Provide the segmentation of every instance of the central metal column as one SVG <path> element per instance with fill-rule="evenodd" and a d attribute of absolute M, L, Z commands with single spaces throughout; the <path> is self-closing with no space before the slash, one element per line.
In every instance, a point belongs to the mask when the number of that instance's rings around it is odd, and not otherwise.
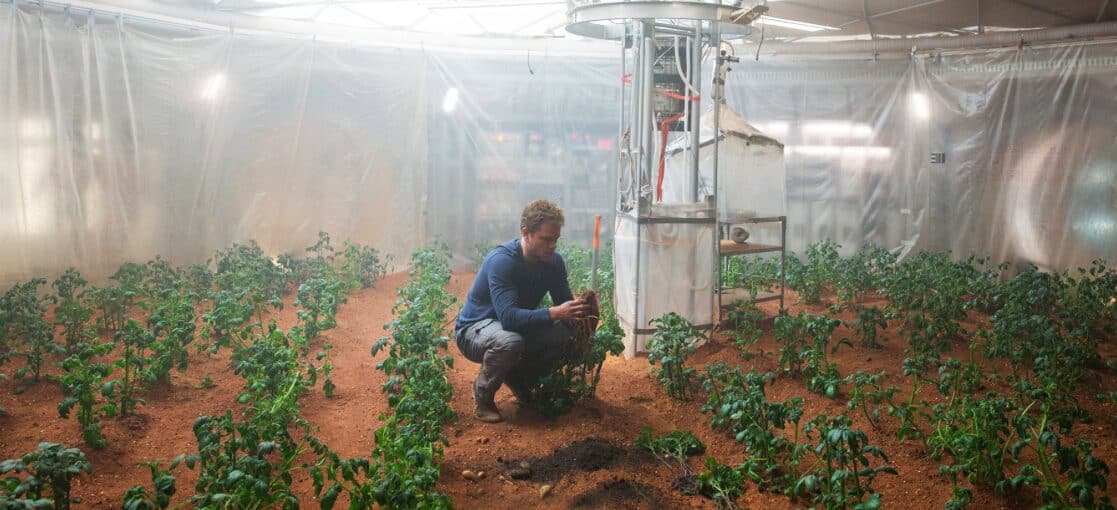
<path fill-rule="evenodd" d="M 622 41 L 621 128 L 619 132 L 620 168 L 614 250 L 618 306 L 616 311 L 625 331 L 626 357 L 636 356 L 656 329 L 648 321 L 669 311 L 681 314 L 701 331 L 714 328 L 718 253 L 716 166 L 713 173 L 713 188 L 703 195 L 701 150 L 711 150 L 716 165 L 717 141 L 703 145 L 702 120 L 702 52 L 704 43 L 716 48 L 723 34 L 744 35 L 751 29 L 738 23 L 743 3 L 761 4 L 754 0 L 739 0 L 735 3 L 663 0 L 568 0 L 568 31 L 582 36 Z M 657 193 L 661 159 L 667 150 L 663 137 L 674 140 L 672 167 L 662 198 Z M 665 124 L 664 120 L 679 115 L 676 121 Z"/>

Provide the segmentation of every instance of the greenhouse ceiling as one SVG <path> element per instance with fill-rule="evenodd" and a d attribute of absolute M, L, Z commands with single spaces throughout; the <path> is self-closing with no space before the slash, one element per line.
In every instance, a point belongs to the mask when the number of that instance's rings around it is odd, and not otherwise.
<path fill-rule="evenodd" d="M 565 29 L 568 6 L 588 2 L 563 0 L 105 0 L 94 1 L 54 2 L 58 3 L 167 20 L 218 26 L 233 26 L 328 36 L 343 33 L 351 39 L 365 33 L 369 39 L 382 38 L 385 34 L 406 32 L 416 36 L 437 34 L 497 38 L 574 38 Z M 1035 29 L 1117 20 L 1117 0 L 1069 0 L 1057 2 L 1038 0 L 768 0 L 769 12 L 758 23 L 750 42 L 760 41 L 803 43 L 933 36 L 970 35 L 986 32 Z"/>

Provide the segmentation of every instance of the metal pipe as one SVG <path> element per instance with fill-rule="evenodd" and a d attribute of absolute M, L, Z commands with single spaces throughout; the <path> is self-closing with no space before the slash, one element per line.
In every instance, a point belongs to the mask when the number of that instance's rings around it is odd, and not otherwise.
<path fill-rule="evenodd" d="M 621 73 L 622 80 L 620 88 L 619 114 L 617 142 L 618 154 L 624 154 L 630 144 L 624 144 L 625 122 L 625 99 L 627 87 L 631 85 L 626 85 L 623 80 L 627 67 L 627 51 L 625 45 L 625 41 L 627 37 L 628 24 L 625 23 L 620 47 L 621 67 Z M 622 210 L 623 202 L 623 197 L 620 191 L 623 185 L 620 181 L 621 177 L 625 174 L 625 169 L 621 168 L 622 165 L 627 165 L 627 161 L 632 157 L 630 152 L 627 158 L 618 158 L 617 178 L 618 192 L 616 198 L 615 209 L 618 213 Z"/>
<path fill-rule="evenodd" d="M 645 96 L 644 91 L 644 23 L 639 23 L 633 37 L 633 47 L 632 98 L 631 123 L 629 127 L 629 138 L 632 149 L 632 175 L 634 187 L 634 196 L 636 200 L 636 208 L 640 207 L 642 202 L 641 189 L 643 174 L 643 163 L 645 147 L 642 128 Z"/>
<path fill-rule="evenodd" d="M 984 34 L 985 30 L 982 9 L 982 0 L 976 0 L 977 4 L 977 18 L 978 34 Z"/>
<path fill-rule="evenodd" d="M 651 78 L 651 73 L 654 62 L 654 29 L 651 22 L 646 21 L 641 23 L 641 53 L 639 63 L 635 70 L 641 75 L 641 100 L 640 116 L 642 120 L 639 126 L 641 145 L 641 153 L 645 156 L 642 160 L 640 168 L 643 175 L 646 163 L 654 158 L 647 154 L 650 138 L 650 134 L 647 128 L 652 122 L 651 114 L 652 108 L 650 94 L 654 84 Z M 642 233 L 639 219 L 650 210 L 650 196 L 647 210 L 644 206 L 645 200 L 640 194 L 634 222 L 636 231 L 634 285 L 635 291 L 633 321 L 633 343 L 635 350 L 639 352 L 640 334 L 636 332 L 643 328 L 640 306 L 641 284 L 641 276 L 645 268 L 642 267 Z"/>
<path fill-rule="evenodd" d="M 662 23 L 654 23 L 655 30 L 662 34 L 684 36 L 688 36 L 692 34 L 692 32 L 684 27 L 680 26 Z"/>
<path fill-rule="evenodd" d="M 688 101 L 690 108 L 689 132 L 691 143 L 691 149 L 690 166 L 692 170 L 693 191 L 691 198 L 691 202 L 698 202 L 700 183 L 700 161 L 699 154 L 701 131 L 701 71 L 702 23 L 698 22 L 694 30 L 694 34 L 691 40 L 689 67 L 689 78 L 698 99 L 694 101 Z"/>
<path fill-rule="evenodd" d="M 644 45 L 644 54 L 642 71 L 644 83 L 643 90 L 644 99 L 643 110 L 643 121 L 640 127 L 642 135 L 642 143 L 644 151 L 642 172 L 650 184 L 655 178 L 655 166 L 656 156 L 655 152 L 654 127 L 655 122 L 653 92 L 654 94 L 654 82 L 653 71 L 655 59 L 655 43 L 654 39 L 655 31 L 652 22 L 645 22 Z"/>
<path fill-rule="evenodd" d="M 761 52 L 767 55 L 827 55 L 857 53 L 906 53 L 937 50 L 1003 47 L 1015 46 L 1021 43 L 1032 44 L 1110 37 L 1117 37 L 1117 21 L 1099 23 L 1083 24 L 1024 31 L 1008 32 L 989 32 L 982 34 L 951 37 L 940 37 L 897 39 L 880 39 L 873 41 L 858 41 L 815 43 L 781 43 L 765 42 Z"/>
<path fill-rule="evenodd" d="M 721 40 L 720 25 L 711 23 L 711 44 L 713 44 L 716 58 L 713 74 L 712 92 L 714 103 L 713 114 L 712 177 L 713 185 L 712 192 L 715 198 L 714 203 L 714 231 L 712 236 L 713 278 L 713 285 L 715 292 L 710 294 L 711 306 L 713 310 L 712 324 L 716 326 L 720 321 L 722 298 L 720 266 L 720 219 L 718 213 L 718 204 L 723 200 L 720 196 L 718 185 L 719 164 L 720 106 L 723 99 L 724 85 L 717 82 L 724 78 L 719 69 L 723 62 L 723 57 L 721 53 Z M 723 63 L 728 67 L 728 61 Z"/>

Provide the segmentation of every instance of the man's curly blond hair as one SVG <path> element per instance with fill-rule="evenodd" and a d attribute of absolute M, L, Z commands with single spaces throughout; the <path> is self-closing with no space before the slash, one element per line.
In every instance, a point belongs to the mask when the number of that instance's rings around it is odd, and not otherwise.
<path fill-rule="evenodd" d="M 535 200 L 526 206 L 521 217 L 521 228 L 526 228 L 528 233 L 534 233 L 538 231 L 542 224 L 549 222 L 555 222 L 560 225 L 564 225 L 564 216 L 561 208 L 552 202 L 547 200 Z"/>

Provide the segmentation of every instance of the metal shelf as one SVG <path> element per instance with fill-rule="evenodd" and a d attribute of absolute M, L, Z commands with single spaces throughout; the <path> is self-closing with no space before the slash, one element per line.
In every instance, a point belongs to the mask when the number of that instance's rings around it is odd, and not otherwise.
<path fill-rule="evenodd" d="M 780 313 L 784 312 L 784 298 L 786 287 L 786 215 L 775 217 L 751 218 L 734 219 L 730 221 L 723 220 L 719 222 L 719 256 L 720 262 L 718 266 L 717 291 L 719 313 L 729 303 L 740 301 L 762 302 L 766 301 L 779 300 L 780 304 Z M 747 289 L 738 287 L 723 287 L 722 283 L 725 272 L 728 266 L 729 257 L 754 254 L 771 253 L 779 252 L 780 259 L 779 292 L 758 292 L 754 299 Z M 780 227 L 780 244 L 740 243 L 727 239 L 730 224 L 751 224 L 770 223 L 778 223 Z"/>
<path fill-rule="evenodd" d="M 783 245 L 774 245 L 755 243 L 739 243 L 729 240 L 722 239 L 719 244 L 719 253 L 723 256 L 766 253 L 771 252 L 783 251 Z"/>
<path fill-rule="evenodd" d="M 782 300 L 783 296 L 780 292 L 758 292 L 755 298 L 750 297 L 748 289 L 742 288 L 724 288 L 722 292 L 723 299 L 729 303 L 740 301 L 763 302 L 774 300 Z"/>

